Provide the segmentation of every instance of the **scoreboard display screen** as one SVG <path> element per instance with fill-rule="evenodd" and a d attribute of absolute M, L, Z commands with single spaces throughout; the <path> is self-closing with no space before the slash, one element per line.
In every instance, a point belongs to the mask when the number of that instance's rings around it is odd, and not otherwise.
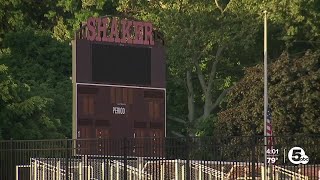
<path fill-rule="evenodd" d="M 114 45 L 92 44 L 92 81 L 99 83 L 124 84 L 140 85 L 147 86 L 151 85 L 151 49 L 147 47 L 135 47 Z"/>

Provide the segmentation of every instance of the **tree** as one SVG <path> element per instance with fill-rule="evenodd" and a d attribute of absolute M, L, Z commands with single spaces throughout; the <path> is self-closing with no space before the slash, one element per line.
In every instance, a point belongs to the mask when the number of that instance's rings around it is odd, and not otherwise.
<path fill-rule="evenodd" d="M 286 52 L 276 61 L 269 65 L 269 103 L 272 110 L 272 117 L 274 132 L 275 135 L 290 135 L 302 133 L 305 134 L 320 134 L 320 121 L 319 123 L 320 114 L 317 108 L 320 104 L 320 65 L 320 55 L 319 51 L 314 52 L 308 51 L 304 56 L 300 57 L 290 58 Z M 228 94 L 226 109 L 219 113 L 219 118 L 216 129 L 216 133 L 222 133 L 232 135 L 250 135 L 263 134 L 263 65 L 258 65 L 246 69 L 245 75 L 232 89 Z"/>
<path fill-rule="evenodd" d="M 61 138 L 65 136 L 57 131 L 61 127 L 60 120 L 52 118 L 51 112 L 50 110 L 53 104 L 51 99 L 38 96 L 30 96 L 30 88 L 27 84 L 20 83 L 12 78 L 8 71 L 8 68 L 4 65 L 0 63 L 0 139 L 8 139 L 12 138 L 17 139 L 32 139 L 55 138 Z"/>
<path fill-rule="evenodd" d="M 172 131 L 176 135 L 186 134 L 193 135 L 197 134 L 197 126 L 208 119 L 213 120 L 214 113 L 218 112 L 220 103 L 229 88 L 232 84 L 241 74 L 242 59 L 248 62 L 255 59 L 244 53 L 236 53 L 242 51 L 250 51 L 255 44 L 253 40 L 256 39 L 256 32 L 260 29 L 250 25 L 255 22 L 250 18 L 229 11 L 229 2 L 224 3 L 208 1 L 168 1 L 137 1 L 133 2 L 121 1 L 118 10 L 127 15 L 135 15 L 139 18 L 153 22 L 164 35 L 166 43 L 168 68 L 168 117 L 171 130 L 174 130 L 174 126 L 179 127 L 184 126 L 184 131 Z M 244 36 L 248 30 L 249 26 L 252 33 L 248 35 Z"/>
<path fill-rule="evenodd" d="M 60 42 L 52 38 L 48 32 L 38 31 L 31 29 L 27 29 L 27 30 L 14 33 L 7 33 L 3 41 L 6 48 L 1 54 L 0 61 L 9 67 L 9 72 L 13 78 L 19 82 L 27 84 L 30 89 L 28 97 L 34 97 L 32 100 L 36 100 L 43 104 L 50 107 L 50 110 L 46 109 L 44 110 L 48 111 L 48 118 L 53 119 L 64 125 L 59 127 L 58 125 L 57 132 L 69 137 L 71 136 L 72 92 L 71 79 L 70 81 L 71 71 L 71 47 L 66 43 Z M 41 97 L 41 100 L 37 99 L 36 97 Z"/>
<path fill-rule="evenodd" d="M 83 22 L 86 22 L 87 19 L 92 16 L 99 16 L 112 15 L 117 14 L 116 9 L 117 1 L 109 0 L 58 0 L 54 7 L 45 13 L 45 17 L 46 16 L 50 22 L 51 20 L 54 24 L 53 31 L 53 36 L 57 39 L 61 41 L 66 41 L 73 39 L 74 33 L 77 30 L 82 26 Z"/>

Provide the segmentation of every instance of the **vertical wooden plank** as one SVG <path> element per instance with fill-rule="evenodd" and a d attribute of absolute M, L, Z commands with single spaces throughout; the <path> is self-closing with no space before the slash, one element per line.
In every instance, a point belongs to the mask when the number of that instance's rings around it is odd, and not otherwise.
<path fill-rule="evenodd" d="M 34 178 L 37 179 L 37 162 L 38 161 L 34 160 Z"/>
<path fill-rule="evenodd" d="M 164 176 L 165 172 L 164 168 L 164 164 L 161 164 L 160 167 L 160 171 L 161 175 L 160 176 L 160 180 L 164 180 Z"/>
<path fill-rule="evenodd" d="M 224 168 L 223 166 L 221 170 L 222 172 L 221 180 L 224 180 L 224 176 L 223 171 L 224 173 Z"/>
<path fill-rule="evenodd" d="M 200 164 L 199 163 L 198 172 L 198 180 L 202 180 L 202 168 Z"/>
<path fill-rule="evenodd" d="M 123 88 L 123 103 L 127 104 L 128 102 L 128 89 L 127 88 Z"/>
<path fill-rule="evenodd" d="M 105 176 L 104 178 L 105 174 L 105 169 L 104 165 L 105 165 L 103 161 L 101 164 L 101 174 L 102 172 L 101 176 L 101 180 L 105 180 Z"/>
<path fill-rule="evenodd" d="M 116 180 L 120 180 L 120 175 L 119 177 L 120 173 L 119 168 L 119 163 L 117 160 L 116 165 Z"/>
<path fill-rule="evenodd" d="M 178 162 L 176 159 L 175 164 L 175 180 L 179 180 L 179 173 Z"/>
<path fill-rule="evenodd" d="M 87 175 L 87 179 L 90 180 L 91 178 L 90 179 L 91 175 L 91 166 L 87 166 L 87 173 L 88 171 Z"/>
<path fill-rule="evenodd" d="M 116 103 L 121 103 L 122 101 L 122 88 L 116 88 Z"/>
<path fill-rule="evenodd" d="M 79 180 L 82 180 L 82 163 L 80 161 L 78 165 L 79 171 L 78 169 L 79 173 Z"/>
<path fill-rule="evenodd" d="M 160 118 L 160 107 L 159 102 L 155 102 L 154 105 L 154 119 L 157 120 Z"/>
<path fill-rule="evenodd" d="M 42 179 L 45 180 L 45 165 L 42 165 Z"/>
<path fill-rule="evenodd" d="M 110 165 L 110 179 L 113 180 L 113 167 L 114 166 Z"/>
<path fill-rule="evenodd" d="M 133 104 L 133 89 L 129 89 L 128 92 L 128 100 L 129 104 Z"/>
<path fill-rule="evenodd" d="M 149 117 L 152 122 L 154 118 L 154 112 L 153 103 L 151 100 L 149 103 L 148 101 L 148 105 Z"/>
<path fill-rule="evenodd" d="M 95 111 L 94 102 L 94 96 L 89 96 L 89 109 L 88 110 L 90 115 L 93 115 Z"/>
<path fill-rule="evenodd" d="M 111 103 L 114 104 L 116 103 L 116 88 L 114 87 L 109 88 L 112 89 L 110 91 L 111 99 Z"/>
<path fill-rule="evenodd" d="M 20 167 L 16 166 L 16 180 L 19 180 L 19 168 Z"/>
<path fill-rule="evenodd" d="M 181 179 L 184 180 L 185 178 L 185 165 L 182 165 L 181 168 Z"/>
<path fill-rule="evenodd" d="M 60 160 L 58 160 L 57 163 L 57 180 L 61 180 L 61 178 L 60 173 L 61 175 L 60 170 Z"/>

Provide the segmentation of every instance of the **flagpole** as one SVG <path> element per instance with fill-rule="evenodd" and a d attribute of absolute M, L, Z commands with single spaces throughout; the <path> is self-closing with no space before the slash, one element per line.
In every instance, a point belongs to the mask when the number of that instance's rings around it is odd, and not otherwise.
<path fill-rule="evenodd" d="M 267 11 L 264 11 L 264 148 L 265 152 L 264 153 L 264 159 L 265 175 L 266 179 L 268 179 L 268 175 L 267 160 L 267 116 L 268 102 L 268 98 L 267 79 Z"/>

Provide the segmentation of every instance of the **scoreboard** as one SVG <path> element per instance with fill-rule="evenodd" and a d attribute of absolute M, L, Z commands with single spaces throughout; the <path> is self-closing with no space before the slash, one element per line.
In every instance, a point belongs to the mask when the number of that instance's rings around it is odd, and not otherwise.
<path fill-rule="evenodd" d="M 75 38 L 72 43 L 73 59 L 73 139 L 80 139 L 97 138 L 110 139 L 148 137 L 165 137 L 166 119 L 165 63 L 163 42 L 154 30 L 151 23 L 131 21 L 118 18 L 103 17 L 101 18 L 89 18 L 87 24 L 82 26 L 75 34 Z M 125 35 L 123 28 L 127 31 Z M 125 26 L 121 29 L 120 25 Z"/>
<path fill-rule="evenodd" d="M 118 46 L 96 44 L 92 44 L 92 81 L 99 83 L 112 83 L 134 85 L 147 86 L 151 86 L 151 48 L 140 47 Z M 106 58 L 106 52 L 108 53 Z"/>

